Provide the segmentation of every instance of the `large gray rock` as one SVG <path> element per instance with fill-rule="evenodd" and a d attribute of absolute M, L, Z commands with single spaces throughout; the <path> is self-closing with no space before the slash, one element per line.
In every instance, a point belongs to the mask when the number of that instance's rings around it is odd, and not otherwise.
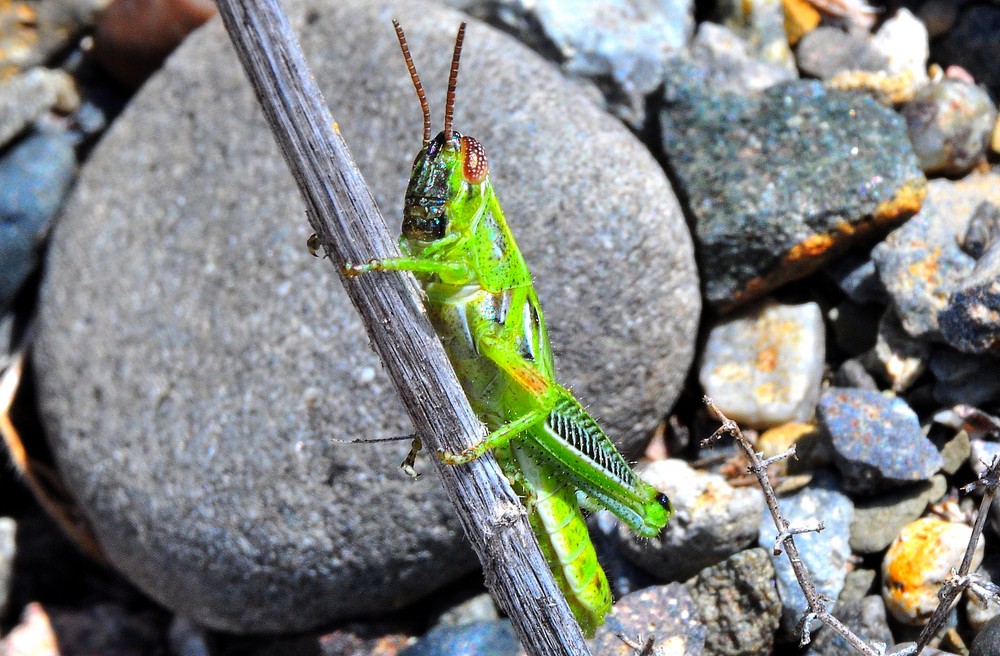
<path fill-rule="evenodd" d="M 92 523 L 111 562 L 154 598 L 210 627 L 239 632 L 289 631 L 403 605 L 454 579 L 475 564 L 434 476 L 409 481 L 395 469 L 408 445 L 343 445 L 330 440 L 406 434 L 409 424 L 329 263 L 308 256 L 303 205 L 217 20 L 193 36 L 146 86 L 95 150 L 55 236 L 49 256 L 35 355 L 43 419 L 62 473 Z M 580 96 L 552 67 L 499 32 L 472 23 L 467 34 L 454 127 L 479 138 L 490 153 L 495 185 L 537 281 L 563 379 L 617 439 L 635 448 L 676 397 L 690 363 L 700 303 L 689 234 L 668 183 L 653 159 L 624 127 Z M 461 15 L 433 4 L 288 2 L 308 59 L 350 147 L 387 217 L 396 224 L 412 157 L 419 147 L 420 113 L 389 20 L 396 16 L 405 27 L 439 127 L 452 43 Z"/>

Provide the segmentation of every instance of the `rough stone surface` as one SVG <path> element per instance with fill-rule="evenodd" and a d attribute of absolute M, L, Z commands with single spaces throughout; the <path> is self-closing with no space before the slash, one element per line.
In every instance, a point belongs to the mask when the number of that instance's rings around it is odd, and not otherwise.
<path fill-rule="evenodd" d="M 709 628 L 699 618 L 698 609 L 687 587 L 679 582 L 642 589 L 624 597 L 616 602 L 604 625 L 600 626 L 591 644 L 593 654 L 612 654 L 623 648 L 623 644 L 618 635 L 624 635 L 634 640 L 636 636 L 653 637 L 656 645 L 670 654 L 678 656 L 696 656 L 703 653 Z"/>
<path fill-rule="evenodd" d="M 859 601 L 853 601 L 837 605 L 832 613 L 859 637 L 869 645 L 879 642 L 889 646 L 893 641 L 893 636 L 887 621 L 885 604 L 878 595 L 870 595 Z M 825 626 L 815 637 L 807 653 L 811 656 L 839 656 L 852 653 L 853 647 L 838 633 Z"/>
<path fill-rule="evenodd" d="M 817 416 L 830 440 L 834 455 L 834 460 L 844 477 L 843 484 L 849 492 L 865 494 L 887 487 L 928 479 L 942 467 L 943 459 L 935 447 L 923 434 L 917 416 L 904 400 L 897 397 L 890 398 L 878 393 L 848 388 L 827 388 L 821 397 L 817 407 Z"/>
<path fill-rule="evenodd" d="M 902 113 L 906 120 L 908 132 L 921 166 L 927 174 L 936 173 L 956 176 L 966 174 L 985 156 L 992 129 L 998 114 L 986 91 L 963 80 L 947 78 L 919 89 L 912 101 L 903 106 Z"/>
<path fill-rule="evenodd" d="M 1000 359 L 989 355 L 979 355 L 962 353 L 949 348 L 939 348 L 933 352 L 930 360 L 929 367 L 936 380 L 933 390 L 934 399 L 946 407 L 961 404 L 980 406 L 1000 398 Z"/>
<path fill-rule="evenodd" d="M 928 186 L 927 196 L 919 212 L 903 226 L 895 230 L 872 250 L 872 257 L 904 327 L 912 336 L 932 340 L 941 340 L 937 314 L 945 308 L 950 294 L 971 271 L 976 261 L 959 247 L 967 232 L 972 216 L 983 201 L 1000 204 L 1000 175 L 992 173 L 971 175 L 960 181 L 934 180 Z"/>
<path fill-rule="evenodd" d="M 820 26 L 803 37 L 796 51 L 796 56 L 799 67 L 807 75 L 821 79 L 827 79 L 842 71 L 855 70 L 877 71 L 886 69 L 888 62 L 887 57 L 871 45 L 870 41 L 865 34 L 849 32 L 833 27 Z"/>
<path fill-rule="evenodd" d="M 286 632 L 405 604 L 475 567 L 452 512 L 432 475 L 410 482 L 395 469 L 407 445 L 337 445 L 331 440 L 404 435 L 410 428 L 330 264 L 308 255 L 302 204 L 218 21 L 194 34 L 143 89 L 98 146 L 52 243 L 35 353 L 43 419 L 61 470 L 114 565 L 156 600 L 210 627 L 232 631 Z M 622 125 L 590 103 L 548 65 L 508 38 L 473 22 L 465 43 L 454 127 L 479 138 L 489 151 L 498 194 L 536 279 L 563 379 L 614 435 L 635 447 L 664 413 L 682 384 L 693 349 L 699 297 L 686 225 L 659 166 Z M 389 222 L 397 223 L 412 155 L 419 147 L 420 113 L 389 19 L 404 23 L 438 125 L 458 14 L 433 4 L 300 1 L 288 6 L 305 52 L 341 129 Z"/>
<path fill-rule="evenodd" d="M 480 621 L 459 626 L 443 626 L 433 629 L 414 644 L 399 652 L 399 656 L 517 656 L 523 652 L 508 619 L 491 622 Z"/>
<path fill-rule="evenodd" d="M 759 547 L 737 553 L 719 564 L 705 569 L 687 583 L 703 624 L 711 629 L 707 632 L 705 647 L 707 652 L 715 656 L 752 656 L 771 653 L 781 613 L 781 603 L 774 581 L 775 574 L 767 552 Z"/>
<path fill-rule="evenodd" d="M 1000 243 L 993 243 L 977 262 L 967 277 L 957 283 L 944 308 L 938 315 L 938 324 L 943 337 L 951 346 L 968 353 L 1000 352 Z"/>
<path fill-rule="evenodd" d="M 724 310 L 760 296 L 782 284 L 815 271 L 854 244 L 885 232 L 917 211 L 925 192 L 925 181 L 909 143 L 901 116 L 861 94 L 829 90 L 816 81 L 799 81 L 776 85 L 759 94 L 715 93 L 707 81 L 711 75 L 702 66 L 677 61 L 665 82 L 665 109 L 660 113 L 664 148 L 694 219 L 706 297 L 711 304 Z"/>

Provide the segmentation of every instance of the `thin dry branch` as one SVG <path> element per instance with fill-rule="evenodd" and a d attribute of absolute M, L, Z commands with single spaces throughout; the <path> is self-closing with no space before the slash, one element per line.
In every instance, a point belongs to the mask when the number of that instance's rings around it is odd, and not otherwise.
<path fill-rule="evenodd" d="M 879 650 L 867 644 L 827 610 L 826 601 L 817 590 L 806 565 L 801 558 L 794 540 L 794 534 L 822 529 L 822 525 L 809 528 L 791 527 L 780 511 L 776 495 L 768 477 L 765 463 L 742 433 L 736 422 L 726 417 L 710 398 L 706 396 L 704 402 L 708 410 L 723 425 L 704 442 L 711 442 L 725 435 L 731 436 L 750 462 L 748 471 L 755 475 L 764 494 L 766 504 L 779 533 L 778 541 L 786 554 L 801 589 L 807 601 L 808 611 L 799 624 L 802 646 L 809 643 L 808 627 L 812 619 L 817 619 L 841 635 L 856 651 L 867 656 L 882 656 Z"/>
<path fill-rule="evenodd" d="M 232 42 L 305 201 L 308 219 L 333 266 L 396 254 L 394 243 L 309 71 L 285 15 L 276 0 L 218 0 L 218 7 Z M 588 647 L 538 548 L 523 508 L 491 456 L 460 467 L 448 467 L 434 459 L 443 483 L 485 571 L 487 585 L 511 619 L 524 647 L 533 656 L 589 654 Z M 418 434 L 432 448 L 457 452 L 482 437 L 483 429 L 467 402 L 440 343 L 429 324 L 413 284 L 402 274 L 387 274 L 344 281 L 346 290 L 367 328 L 370 340 L 394 383 Z"/>

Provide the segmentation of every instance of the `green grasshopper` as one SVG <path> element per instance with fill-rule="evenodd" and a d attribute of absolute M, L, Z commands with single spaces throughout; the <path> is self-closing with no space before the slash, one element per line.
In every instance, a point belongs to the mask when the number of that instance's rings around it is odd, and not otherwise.
<path fill-rule="evenodd" d="M 669 499 L 635 474 L 604 432 L 569 391 L 556 381 L 554 362 L 539 301 L 526 264 L 516 244 L 491 183 L 485 150 L 476 139 L 452 131 L 455 89 L 465 24 L 459 28 L 450 72 L 443 131 L 432 140 L 428 104 L 399 23 L 394 21 L 399 43 L 423 112 L 423 147 L 414 162 L 405 197 L 399 257 L 344 264 L 343 273 L 354 276 L 377 270 L 413 271 L 425 292 L 425 306 L 475 413 L 491 431 L 483 440 L 458 453 L 437 452 L 445 463 L 460 466 L 491 451 L 527 509 L 531 525 L 555 577 L 584 633 L 591 638 L 612 604 L 610 588 L 590 540 L 581 508 L 606 508 L 641 535 L 654 538 L 673 514 Z M 419 438 L 402 466 L 412 475 Z"/>

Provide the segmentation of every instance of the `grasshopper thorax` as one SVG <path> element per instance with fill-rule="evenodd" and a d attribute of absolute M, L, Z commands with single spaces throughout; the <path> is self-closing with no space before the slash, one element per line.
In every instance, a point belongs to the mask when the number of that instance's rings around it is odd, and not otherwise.
<path fill-rule="evenodd" d="M 449 200 L 467 198 L 471 187 L 480 187 L 486 180 L 488 173 L 488 164 L 484 148 L 473 138 L 452 131 L 448 137 L 443 130 L 421 150 L 414 162 L 404 201 L 402 232 L 406 239 L 421 242 L 435 241 L 443 238 L 449 230 Z"/>

